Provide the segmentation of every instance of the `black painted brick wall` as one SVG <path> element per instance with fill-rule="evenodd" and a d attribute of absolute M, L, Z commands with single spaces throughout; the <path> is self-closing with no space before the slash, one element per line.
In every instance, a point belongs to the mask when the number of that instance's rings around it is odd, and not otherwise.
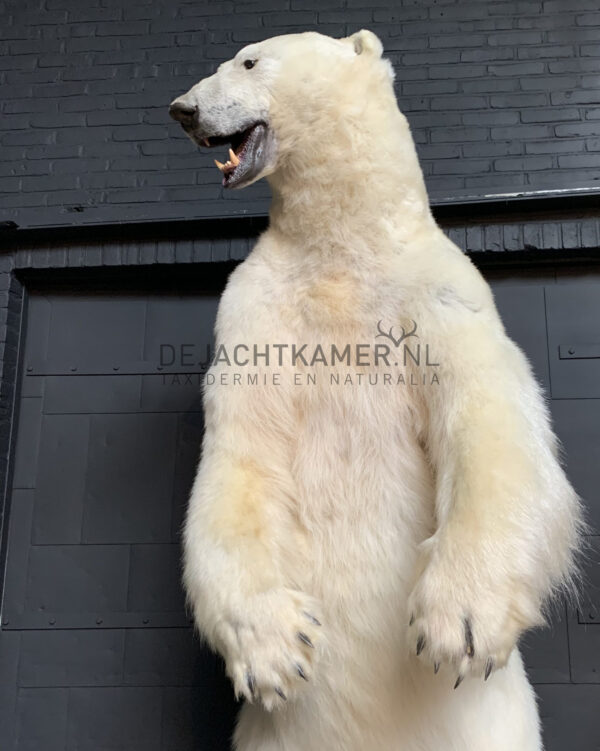
<path fill-rule="evenodd" d="M 222 199 L 218 176 L 208 155 L 199 155 L 167 115 L 167 103 L 250 41 L 292 31 L 315 29 L 338 37 L 367 26 L 380 35 L 396 70 L 399 101 L 412 124 L 434 202 L 459 196 L 600 187 L 600 5 L 598 0 L 534 0 L 499 2 L 488 0 L 139 0 L 5 0 L 0 3 L 0 68 L 1 100 L 0 219 L 12 219 L 26 226 L 265 213 L 268 193 L 264 183 Z"/>

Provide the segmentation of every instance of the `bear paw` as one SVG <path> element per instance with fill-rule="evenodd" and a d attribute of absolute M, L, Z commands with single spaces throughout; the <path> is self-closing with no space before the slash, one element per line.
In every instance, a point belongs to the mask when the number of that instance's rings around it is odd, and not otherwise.
<path fill-rule="evenodd" d="M 221 635 L 224 645 L 223 650 L 228 674 L 233 683 L 236 698 L 245 697 L 250 703 L 260 701 L 267 710 L 282 707 L 303 687 L 309 683 L 322 645 L 322 630 L 319 610 L 315 601 L 304 593 L 288 589 L 278 589 L 254 596 L 247 604 L 245 613 L 221 623 Z"/>
<path fill-rule="evenodd" d="M 501 581 L 501 576 L 496 577 L 481 564 L 478 569 L 469 566 L 470 577 L 457 570 L 455 565 L 439 560 L 434 564 L 430 561 L 423 571 L 409 599 L 409 646 L 420 659 L 430 662 L 436 674 L 444 663 L 452 669 L 456 677 L 454 689 L 469 675 L 479 676 L 487 680 L 492 672 L 506 664 L 522 631 L 541 622 L 538 608 L 528 598 L 526 590 L 514 582 Z"/>

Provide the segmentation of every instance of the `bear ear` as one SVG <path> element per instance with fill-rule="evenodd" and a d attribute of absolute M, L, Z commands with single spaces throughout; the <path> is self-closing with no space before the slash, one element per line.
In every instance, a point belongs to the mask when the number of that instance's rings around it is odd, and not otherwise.
<path fill-rule="evenodd" d="M 348 37 L 348 38 L 353 44 L 356 55 L 367 53 L 381 58 L 383 51 L 383 46 L 379 38 L 372 32 L 364 29 L 363 29 Z"/>

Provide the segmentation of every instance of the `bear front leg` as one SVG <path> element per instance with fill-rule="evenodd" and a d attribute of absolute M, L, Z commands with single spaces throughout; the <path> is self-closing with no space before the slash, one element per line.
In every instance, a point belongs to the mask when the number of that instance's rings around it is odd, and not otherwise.
<path fill-rule="evenodd" d="M 286 471 L 285 441 L 271 442 L 267 425 L 253 440 L 250 406 L 235 410 L 235 398 L 228 395 L 228 404 L 207 405 L 207 426 L 203 446 L 203 455 L 190 500 L 184 534 L 184 583 L 197 626 L 208 643 L 223 656 L 237 696 L 244 696 L 249 702 L 259 701 L 269 710 L 283 705 L 309 684 L 322 643 L 322 618 L 318 602 L 286 579 L 281 562 L 302 554 L 302 535 L 294 524 L 293 489 Z"/>
<path fill-rule="evenodd" d="M 453 668 L 456 688 L 468 673 L 488 678 L 492 671 L 505 665 L 522 631 L 543 622 L 542 607 L 549 594 L 570 581 L 579 525 L 579 503 L 560 466 L 544 402 L 523 355 L 489 314 L 445 309 L 445 321 L 439 324 L 444 337 L 436 341 L 440 358 L 439 386 L 431 386 L 423 398 L 428 422 L 426 444 L 436 481 L 436 532 L 422 543 L 414 587 L 409 600 L 409 642 L 411 650 L 431 663 L 435 673 L 445 662 Z"/>

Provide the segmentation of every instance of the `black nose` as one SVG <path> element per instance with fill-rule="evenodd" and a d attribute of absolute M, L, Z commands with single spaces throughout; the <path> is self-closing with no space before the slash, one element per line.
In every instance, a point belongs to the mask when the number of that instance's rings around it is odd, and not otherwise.
<path fill-rule="evenodd" d="M 185 126 L 192 126 L 194 118 L 197 112 L 197 106 L 186 104 L 179 101 L 175 101 L 170 105 L 169 112 L 171 117 Z"/>

